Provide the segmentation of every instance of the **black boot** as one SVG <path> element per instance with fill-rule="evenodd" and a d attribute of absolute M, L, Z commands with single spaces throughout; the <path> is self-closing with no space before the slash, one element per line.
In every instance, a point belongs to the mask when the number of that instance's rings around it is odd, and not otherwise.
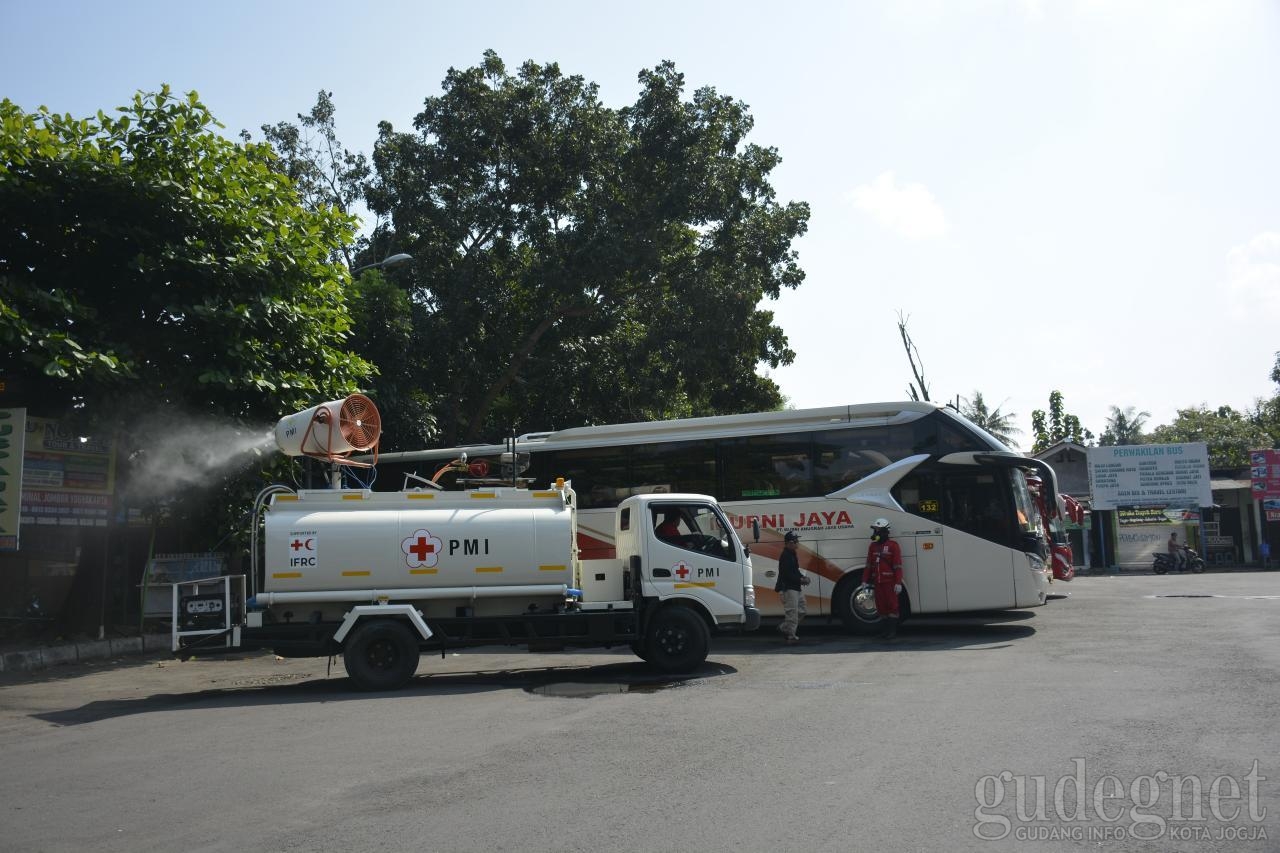
<path fill-rule="evenodd" d="M 892 640 L 896 638 L 899 617 L 895 616 L 886 617 L 886 627 L 882 636 L 886 640 Z"/>

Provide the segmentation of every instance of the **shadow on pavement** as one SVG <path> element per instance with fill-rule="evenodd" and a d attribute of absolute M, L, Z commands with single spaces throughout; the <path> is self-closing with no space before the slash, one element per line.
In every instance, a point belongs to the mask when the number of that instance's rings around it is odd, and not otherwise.
<path fill-rule="evenodd" d="M 33 714 L 33 718 L 61 726 L 72 726 L 139 714 L 180 710 L 359 701 L 372 697 L 397 700 L 518 689 L 539 695 L 579 698 L 616 693 L 645 693 L 735 673 L 735 667 L 709 661 L 691 674 L 676 676 L 657 673 L 641 661 L 590 666 L 534 667 L 416 675 L 403 690 L 368 692 L 354 690 L 345 676 L 279 683 L 292 676 L 264 676 L 257 679 L 247 678 L 237 686 L 184 693 L 163 693 L 135 699 L 98 700 L 73 708 Z"/>
<path fill-rule="evenodd" d="M 981 651 L 1004 647 L 1035 634 L 1035 628 L 1025 623 L 1035 615 L 1026 611 L 1000 611 L 987 613 L 971 613 L 955 617 L 914 617 L 902 623 L 894 640 L 886 641 L 876 636 L 853 636 L 840 625 L 823 622 L 802 622 L 799 632 L 800 643 L 785 646 L 774 624 L 767 623 L 754 633 L 716 639 L 716 649 L 754 654 L 774 650 L 786 654 L 840 654 L 893 651 L 910 652 L 945 650 Z"/>

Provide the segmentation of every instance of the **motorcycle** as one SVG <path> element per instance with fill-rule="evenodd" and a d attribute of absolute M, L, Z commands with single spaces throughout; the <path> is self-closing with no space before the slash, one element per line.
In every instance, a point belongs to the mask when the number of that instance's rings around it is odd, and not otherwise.
<path fill-rule="evenodd" d="M 1156 573 L 1162 575 L 1174 570 L 1179 572 L 1189 570 L 1194 573 L 1203 573 L 1205 565 L 1204 560 L 1194 549 L 1184 545 L 1182 549 L 1182 556 L 1181 567 L 1176 567 L 1173 555 L 1163 551 L 1154 553 L 1152 570 Z"/>

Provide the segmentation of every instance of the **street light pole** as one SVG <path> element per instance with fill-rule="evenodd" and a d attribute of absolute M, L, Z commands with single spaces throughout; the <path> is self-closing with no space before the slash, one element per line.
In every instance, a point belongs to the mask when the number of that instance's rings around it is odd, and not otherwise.
<path fill-rule="evenodd" d="M 374 268 L 383 269 L 400 265 L 406 262 L 413 260 L 412 256 L 404 253 L 399 253 L 387 257 L 381 261 L 374 263 L 363 265 L 350 271 L 353 277 L 361 272 L 365 270 Z"/>

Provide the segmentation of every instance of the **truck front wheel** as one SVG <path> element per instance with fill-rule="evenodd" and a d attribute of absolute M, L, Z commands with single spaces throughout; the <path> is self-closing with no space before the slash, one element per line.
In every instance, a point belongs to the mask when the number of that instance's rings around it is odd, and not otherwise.
<path fill-rule="evenodd" d="M 361 690 L 390 690 L 400 688 L 410 680 L 416 670 L 419 660 L 419 652 L 415 637 L 406 623 L 393 620 L 377 619 L 358 626 L 347 641 L 344 650 L 344 666 L 349 676 Z"/>
<path fill-rule="evenodd" d="M 667 673 L 688 673 L 703 663 L 709 651 L 710 633 L 704 621 L 692 610 L 679 606 L 669 606 L 659 611 L 650 622 L 644 650 L 648 654 L 641 656 L 658 670 Z"/>

